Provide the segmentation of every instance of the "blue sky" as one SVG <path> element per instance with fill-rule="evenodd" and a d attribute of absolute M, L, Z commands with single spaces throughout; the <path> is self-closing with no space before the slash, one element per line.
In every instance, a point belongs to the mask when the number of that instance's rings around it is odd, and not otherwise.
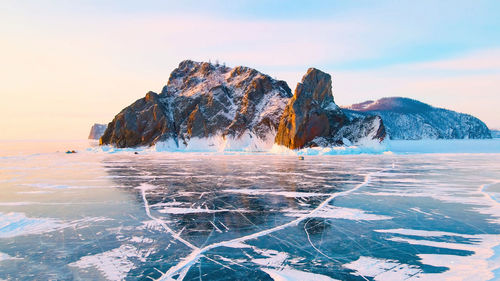
<path fill-rule="evenodd" d="M 500 103 L 500 1 L 196 1 L 1 1 L 0 6 L 0 42 L 2 46 L 0 72 L 6 82 L 0 83 L 0 95 L 5 102 L 0 106 L 2 138 L 51 138 L 63 129 L 70 138 L 85 137 L 91 122 L 109 122 L 120 109 L 141 97 L 149 90 L 159 90 L 166 83 L 169 74 L 183 59 L 222 61 L 231 66 L 246 65 L 288 82 L 292 90 L 308 68 L 314 66 L 332 74 L 334 78 L 334 95 L 337 103 L 346 104 L 388 96 L 407 96 L 435 105 L 473 114 L 484 120 L 491 127 L 500 127 L 498 110 Z M 11 125 L 15 123 L 36 128 L 30 133 L 23 132 Z M 16 103 L 19 97 L 24 97 L 22 106 Z"/>

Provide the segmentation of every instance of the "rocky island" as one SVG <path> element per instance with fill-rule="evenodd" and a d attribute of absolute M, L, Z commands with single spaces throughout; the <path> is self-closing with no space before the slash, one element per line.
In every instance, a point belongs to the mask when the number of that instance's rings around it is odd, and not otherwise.
<path fill-rule="evenodd" d="M 223 65 L 185 60 L 174 70 L 160 93 L 150 92 L 117 114 L 107 127 L 100 139 L 101 145 L 112 145 L 120 148 L 127 147 L 160 145 L 169 149 L 210 150 L 240 150 L 263 151 L 277 145 L 293 149 L 308 147 L 325 147 L 383 142 L 387 135 L 392 139 L 453 138 L 491 138 L 490 132 L 484 123 L 472 116 L 430 106 L 414 100 L 403 98 L 386 98 L 375 102 L 371 101 L 342 108 L 335 103 L 332 91 L 332 79 L 330 75 L 315 68 L 310 68 L 297 86 L 293 94 L 286 82 L 278 80 L 249 67 L 239 66 L 232 68 Z"/>
<path fill-rule="evenodd" d="M 171 74 L 167 84 L 160 93 L 149 92 L 143 97 L 121 111 L 109 124 L 100 140 L 100 144 L 110 144 L 120 147 L 149 146 L 162 142 L 175 147 L 204 146 L 215 146 L 227 149 L 237 149 L 243 147 L 254 150 L 268 149 L 275 143 L 291 148 L 299 148 L 307 146 L 319 146 L 342 145 L 346 142 L 355 143 L 366 137 L 380 141 L 385 137 L 385 131 L 380 118 L 373 116 L 363 116 L 352 121 L 348 119 L 334 102 L 331 87 L 331 76 L 319 70 L 311 68 L 298 85 L 293 96 L 286 82 L 274 79 L 269 76 L 251 68 L 240 66 L 234 68 L 202 62 L 182 61 Z"/>

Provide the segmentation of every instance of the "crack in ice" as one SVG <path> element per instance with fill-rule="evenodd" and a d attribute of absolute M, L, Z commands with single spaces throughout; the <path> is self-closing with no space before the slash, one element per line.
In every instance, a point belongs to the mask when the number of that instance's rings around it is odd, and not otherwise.
<path fill-rule="evenodd" d="M 155 221 L 159 224 L 177 240 L 194 250 L 195 250 L 199 249 L 188 241 L 180 237 L 180 233 L 177 233 L 167 226 L 167 224 L 162 220 L 153 216 L 150 211 L 150 207 L 146 197 L 146 190 L 150 188 L 147 184 L 144 184 L 139 187 L 141 191 L 142 198 L 144 202 L 144 205 L 147 216 L 154 220 Z"/>
<path fill-rule="evenodd" d="M 347 195 L 356 191 L 371 182 L 373 175 L 383 173 L 386 169 L 383 170 L 366 174 L 364 180 L 353 188 L 345 191 L 333 193 L 326 199 L 310 212 L 303 215 L 287 223 L 275 227 L 237 238 L 221 242 L 214 243 L 201 248 L 198 248 L 182 238 L 165 224 L 163 221 L 151 215 L 145 194 L 146 188 L 141 188 L 143 200 L 147 215 L 154 220 L 158 222 L 170 233 L 177 239 L 194 250 L 180 262 L 172 267 L 159 278 L 156 280 L 183 280 L 192 265 L 203 256 L 203 253 L 215 248 L 227 246 L 228 247 L 235 243 L 242 243 L 246 241 L 258 238 L 286 228 L 290 226 L 296 226 L 305 219 L 313 217 L 320 210 L 329 204 L 334 199 L 338 197 Z"/>

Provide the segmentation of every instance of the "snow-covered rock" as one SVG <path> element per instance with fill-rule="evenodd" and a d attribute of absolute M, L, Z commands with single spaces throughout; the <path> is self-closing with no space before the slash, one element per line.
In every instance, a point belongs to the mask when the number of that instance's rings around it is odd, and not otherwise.
<path fill-rule="evenodd" d="M 277 80 L 254 69 L 241 66 L 231 68 L 221 65 L 187 60 L 180 63 L 178 67 L 171 73 L 168 83 L 159 94 L 151 92 L 120 112 L 109 125 L 101 140 L 101 144 L 111 144 L 121 147 L 129 147 L 141 145 L 152 145 L 161 142 L 181 148 L 200 147 L 200 140 L 212 140 L 214 145 L 226 147 L 237 146 L 272 146 L 281 115 L 292 94 L 286 82 Z"/>
<path fill-rule="evenodd" d="M 331 76 L 316 69 L 310 69 L 298 85 L 293 98 L 291 91 L 286 82 L 274 79 L 254 69 L 241 66 L 230 68 L 223 65 L 185 60 L 171 73 L 168 83 L 159 94 L 148 92 L 145 97 L 138 100 L 117 114 L 100 139 L 100 144 L 110 144 L 118 147 L 155 146 L 160 150 L 205 151 L 225 151 L 230 150 L 257 151 L 270 150 L 275 143 L 292 149 L 305 147 L 349 145 L 368 140 L 380 141 L 386 136 L 381 118 L 374 116 L 362 116 L 350 120 L 334 102 L 331 87 Z M 302 124 L 291 124 L 296 121 Z"/>
<path fill-rule="evenodd" d="M 88 139 L 92 139 L 97 140 L 103 135 L 108 125 L 95 123 L 91 128 L 88 138 Z"/>
<path fill-rule="evenodd" d="M 413 99 L 398 97 L 392 97 L 388 98 L 383 98 L 376 101 L 369 101 L 349 106 L 343 110 L 350 119 L 358 118 L 368 115 L 377 115 L 381 117 L 385 126 L 388 135 L 390 139 L 412 140 L 425 139 L 476 139 L 491 138 L 490 132 L 487 126 L 480 120 L 473 116 L 441 108 L 437 108 Z"/>

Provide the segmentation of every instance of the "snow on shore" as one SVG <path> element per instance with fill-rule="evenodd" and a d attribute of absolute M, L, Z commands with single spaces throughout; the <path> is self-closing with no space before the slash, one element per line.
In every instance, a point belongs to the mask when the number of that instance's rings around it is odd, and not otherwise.
<path fill-rule="evenodd" d="M 118 149 L 110 146 L 94 147 L 87 150 L 97 152 L 103 151 L 108 153 L 127 152 L 152 153 L 157 152 L 180 153 L 199 153 L 222 154 L 259 154 L 282 155 L 345 155 L 368 154 L 416 154 L 439 153 L 453 154 L 460 153 L 500 153 L 500 139 L 470 139 L 450 140 L 446 139 L 434 140 L 389 140 L 379 143 L 374 141 L 356 145 L 332 147 L 322 147 L 306 148 L 298 150 L 293 150 L 275 144 L 271 146 L 268 142 L 264 145 L 254 144 L 247 139 L 243 145 L 228 145 L 228 142 L 217 141 L 213 141 L 208 144 L 200 142 L 198 146 L 192 146 L 196 142 L 190 143 L 190 147 L 177 147 L 175 143 L 171 142 L 161 143 L 151 147 L 128 148 Z"/>

